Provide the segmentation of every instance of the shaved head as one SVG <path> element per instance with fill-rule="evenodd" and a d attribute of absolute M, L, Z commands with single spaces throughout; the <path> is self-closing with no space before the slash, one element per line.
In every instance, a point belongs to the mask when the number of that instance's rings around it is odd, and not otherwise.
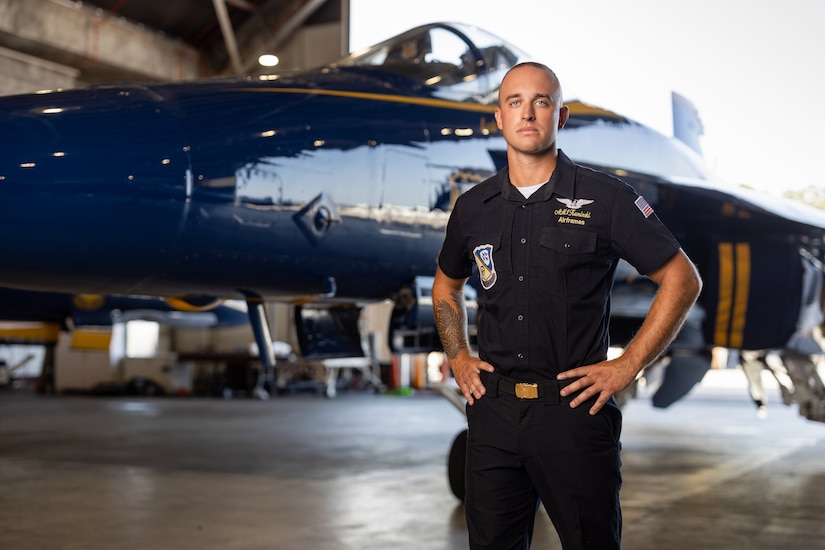
<path fill-rule="evenodd" d="M 501 96 L 501 92 L 504 87 L 504 83 L 507 79 L 509 75 L 515 71 L 528 67 L 540 70 L 546 73 L 552 84 L 556 90 L 556 93 L 554 98 L 558 104 L 562 104 L 563 98 L 561 83 L 554 71 L 547 66 L 539 62 L 527 61 L 518 64 L 509 69 L 502 82 L 499 92 L 499 101 L 500 105 L 503 99 Z"/>

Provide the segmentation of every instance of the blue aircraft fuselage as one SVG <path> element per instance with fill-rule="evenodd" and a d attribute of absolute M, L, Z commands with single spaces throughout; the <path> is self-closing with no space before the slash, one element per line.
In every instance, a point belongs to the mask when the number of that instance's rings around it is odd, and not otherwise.
<path fill-rule="evenodd" d="M 417 275 L 433 273 L 449 205 L 450 181 L 461 177 L 463 166 L 495 170 L 488 148 L 503 150 L 502 138 L 496 137 L 491 108 L 423 97 L 413 102 L 406 79 L 388 80 L 386 73 L 343 68 L 269 80 L 247 78 L 152 86 L 118 86 L 7 98 L 0 103 L 0 226 L 4 227 L 0 255 L 16 260 L 3 263 L 0 285 L 45 290 L 156 295 L 184 294 L 253 295 L 276 298 L 324 295 L 361 299 L 384 298 Z"/>

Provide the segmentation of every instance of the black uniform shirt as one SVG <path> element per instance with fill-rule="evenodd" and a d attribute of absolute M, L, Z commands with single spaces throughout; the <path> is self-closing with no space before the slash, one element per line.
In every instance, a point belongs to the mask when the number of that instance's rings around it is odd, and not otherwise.
<path fill-rule="evenodd" d="M 575 164 L 560 150 L 558 162 L 550 181 L 527 199 L 510 183 L 507 168 L 457 198 L 438 260 L 441 271 L 453 278 L 469 278 L 477 267 L 479 297 L 478 332 L 479 357 L 495 366 L 499 374 L 523 381 L 535 381 L 554 377 L 559 372 L 606 359 L 610 294 L 614 273 L 620 256 L 645 275 L 661 266 L 679 250 L 680 245 L 633 188 L 616 178 Z"/>

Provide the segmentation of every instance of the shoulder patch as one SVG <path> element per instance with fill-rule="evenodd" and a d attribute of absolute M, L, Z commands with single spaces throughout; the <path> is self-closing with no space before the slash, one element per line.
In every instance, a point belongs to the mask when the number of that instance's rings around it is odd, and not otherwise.
<path fill-rule="evenodd" d="M 639 196 L 634 202 L 638 209 L 641 211 L 645 218 L 649 218 L 650 215 L 653 214 L 654 210 L 642 196 Z"/>
<path fill-rule="evenodd" d="M 478 267 L 481 285 L 485 290 L 489 290 L 496 283 L 497 277 L 493 259 L 493 245 L 489 244 L 484 244 L 476 247 L 473 251 L 473 256 Z"/>

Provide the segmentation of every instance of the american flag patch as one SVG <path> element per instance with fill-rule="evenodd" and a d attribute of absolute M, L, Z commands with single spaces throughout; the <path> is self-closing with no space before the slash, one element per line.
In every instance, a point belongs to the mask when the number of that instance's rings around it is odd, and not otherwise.
<path fill-rule="evenodd" d="M 653 209 L 641 195 L 634 202 L 634 203 L 640 211 L 641 211 L 645 218 L 647 218 L 653 213 Z"/>

